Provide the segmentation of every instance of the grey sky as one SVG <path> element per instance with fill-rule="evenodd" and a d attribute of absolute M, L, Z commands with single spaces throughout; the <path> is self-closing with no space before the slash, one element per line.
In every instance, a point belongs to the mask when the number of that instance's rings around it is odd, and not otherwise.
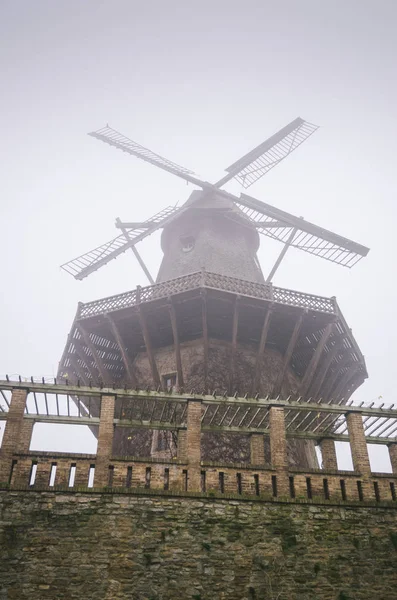
<path fill-rule="evenodd" d="M 61 2 L 3 0 L 0 4 L 0 62 L 2 86 L 0 101 L 2 122 L 1 167 L 2 248 L 0 270 L 2 275 L 0 373 L 53 376 L 79 300 L 86 301 L 147 284 L 132 255 L 127 254 L 79 283 L 58 268 L 61 263 L 115 236 L 114 217 L 130 220 L 146 219 L 165 206 L 185 201 L 192 187 L 84 135 L 106 123 L 210 180 L 221 177 L 224 168 L 298 115 L 321 126 L 320 130 L 295 153 L 249 190 L 252 195 L 371 247 L 371 253 L 351 271 L 291 250 L 274 281 L 276 285 L 336 297 L 366 358 L 370 378 L 355 394 L 361 399 L 394 402 L 396 329 L 395 318 L 395 159 L 397 147 L 396 21 L 397 3 L 393 0 L 278 1 L 124 2 L 75 1 Z M 140 248 L 153 272 L 162 258 L 156 235 Z M 264 239 L 258 256 L 266 272 L 277 250 Z"/>

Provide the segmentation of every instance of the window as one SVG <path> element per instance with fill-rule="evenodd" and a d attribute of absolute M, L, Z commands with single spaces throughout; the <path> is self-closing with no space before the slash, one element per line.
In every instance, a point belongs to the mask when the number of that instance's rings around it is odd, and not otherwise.
<path fill-rule="evenodd" d="M 177 383 L 177 374 L 175 373 L 170 373 L 172 374 L 167 374 L 162 376 L 163 384 L 163 389 L 168 392 L 171 392 L 175 390 Z"/>
<path fill-rule="evenodd" d="M 187 236 L 185 237 L 181 237 L 180 239 L 182 250 L 182 251 L 186 253 L 192 251 L 195 245 L 195 241 L 193 236 Z"/>

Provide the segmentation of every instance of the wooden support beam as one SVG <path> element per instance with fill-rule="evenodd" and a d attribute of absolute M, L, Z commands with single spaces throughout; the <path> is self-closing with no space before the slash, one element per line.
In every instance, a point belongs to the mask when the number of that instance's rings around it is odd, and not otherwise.
<path fill-rule="evenodd" d="M 330 337 L 333 332 L 335 327 L 334 323 L 329 323 L 325 328 L 318 343 L 303 377 L 300 386 L 300 395 L 304 398 L 313 380 L 313 378 L 318 366 L 325 346 Z"/>
<path fill-rule="evenodd" d="M 282 385 L 285 375 L 287 369 L 298 340 L 300 332 L 306 311 L 306 310 L 300 314 L 297 320 L 292 333 L 287 349 L 283 358 L 283 361 L 273 389 L 273 394 L 274 398 L 280 394 Z"/>
<path fill-rule="evenodd" d="M 356 362 L 355 364 L 351 365 L 347 370 L 342 376 L 340 380 L 336 386 L 334 394 L 334 400 L 337 401 L 343 397 L 342 394 L 344 390 L 345 390 L 347 386 L 357 374 L 358 366 Z"/>
<path fill-rule="evenodd" d="M 69 356 L 69 358 L 71 365 L 77 376 L 77 379 L 81 381 L 84 385 L 89 385 L 89 381 L 88 379 L 78 364 L 78 363 L 75 357 L 71 356 Z"/>
<path fill-rule="evenodd" d="M 328 372 L 331 365 L 338 352 L 340 352 L 343 345 L 343 339 L 338 339 L 332 348 L 324 358 L 323 362 L 319 366 L 317 374 L 308 390 L 307 397 L 317 398 Z"/>
<path fill-rule="evenodd" d="M 101 378 L 105 382 L 111 383 L 111 378 L 108 373 L 103 361 L 91 339 L 87 330 L 80 324 L 82 323 L 77 323 L 76 325 L 83 338 L 84 343 L 90 351 L 92 355 L 96 365 Z"/>
<path fill-rule="evenodd" d="M 332 393 L 337 379 L 339 375 L 341 369 L 351 364 L 351 354 L 346 354 L 339 362 L 334 368 L 334 369 L 331 373 L 327 373 L 327 376 L 322 396 L 323 400 L 326 400 L 332 397 Z"/>
<path fill-rule="evenodd" d="M 90 364 L 89 359 L 90 357 L 84 352 L 83 347 L 80 341 L 75 339 L 74 338 L 73 342 L 75 349 L 76 354 L 79 359 L 85 364 L 90 374 L 91 380 L 98 383 L 99 381 L 99 376 L 95 373 L 94 372 L 92 368 L 92 364 Z"/>
<path fill-rule="evenodd" d="M 207 311 L 207 295 L 205 290 L 201 290 L 202 306 L 202 320 L 203 340 L 204 362 L 204 383 L 205 391 L 207 394 L 208 386 L 208 334 Z"/>
<path fill-rule="evenodd" d="M 362 373 L 358 373 L 356 377 L 351 381 L 347 384 L 346 391 L 343 392 L 343 397 L 345 398 L 346 402 L 356 390 L 359 387 L 364 383 L 365 379 Z"/>
<path fill-rule="evenodd" d="M 253 396 L 257 392 L 259 384 L 260 375 L 263 355 L 269 330 L 272 313 L 272 309 L 271 307 L 266 311 L 265 315 L 261 333 L 261 336 L 256 356 L 255 370 L 252 389 Z"/>
<path fill-rule="evenodd" d="M 178 385 L 179 389 L 184 389 L 184 382 L 182 364 L 180 348 L 179 336 L 178 327 L 175 309 L 172 298 L 170 296 L 169 301 L 169 311 L 172 329 L 174 344 L 175 356 L 177 372 Z"/>
<path fill-rule="evenodd" d="M 142 306 L 140 304 L 138 307 L 138 316 L 140 324 L 141 330 L 143 336 L 151 370 L 152 377 L 155 388 L 160 388 L 161 386 L 160 376 L 159 375 L 156 362 L 153 351 L 146 319 L 146 316 Z"/>
<path fill-rule="evenodd" d="M 237 342 L 238 326 L 239 316 L 240 296 L 237 295 L 235 298 L 233 314 L 232 332 L 231 355 L 229 375 L 229 390 L 231 394 L 233 393 L 234 381 L 235 366 L 236 362 Z"/>
<path fill-rule="evenodd" d="M 120 352 L 129 381 L 134 386 L 138 383 L 134 372 L 132 364 L 128 355 L 126 349 L 125 345 L 118 327 L 116 323 L 110 315 L 106 313 L 106 317 L 109 323 L 112 333 L 117 344 Z"/>

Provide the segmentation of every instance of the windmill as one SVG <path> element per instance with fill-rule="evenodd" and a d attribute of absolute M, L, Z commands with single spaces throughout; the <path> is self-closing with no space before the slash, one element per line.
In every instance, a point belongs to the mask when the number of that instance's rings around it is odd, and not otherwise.
<path fill-rule="evenodd" d="M 317 126 L 300 118 L 297 118 L 227 168 L 225 176 L 215 183 L 204 182 L 193 172 L 153 152 L 108 126 L 91 133 L 89 135 L 166 171 L 201 189 L 202 196 L 210 196 L 216 200 L 224 199 L 230 202 L 258 232 L 284 244 L 278 257 L 266 278 L 266 282 L 271 282 L 287 251 L 290 247 L 298 249 L 331 262 L 350 268 L 367 255 L 369 249 L 364 246 L 246 194 L 234 195 L 224 189 L 225 184 L 235 178 L 246 190 L 293 152 L 317 130 Z M 133 252 L 152 285 L 154 281 L 136 247 L 138 243 L 153 233 L 169 224 L 186 210 L 186 204 L 179 207 L 168 207 L 144 222 L 123 222 L 117 219 L 116 226 L 122 233 L 118 236 L 94 249 L 63 264 L 60 267 L 80 281 L 129 249 Z M 230 218 L 235 218 L 235 212 L 230 209 Z"/>

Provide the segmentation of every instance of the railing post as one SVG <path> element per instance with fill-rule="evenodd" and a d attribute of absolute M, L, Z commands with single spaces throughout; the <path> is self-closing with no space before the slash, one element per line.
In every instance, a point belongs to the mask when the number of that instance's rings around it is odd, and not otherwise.
<path fill-rule="evenodd" d="M 390 444 L 389 443 L 388 447 L 391 465 L 393 474 L 397 474 L 397 442 L 395 442 Z"/>
<path fill-rule="evenodd" d="M 264 435 L 260 433 L 254 433 L 250 435 L 250 461 L 252 465 L 265 465 L 264 439 Z"/>
<path fill-rule="evenodd" d="M 108 485 L 109 462 L 112 452 L 114 429 L 114 421 L 115 397 L 108 395 L 102 395 L 101 400 L 100 421 L 99 426 L 97 452 L 95 467 L 95 476 L 94 481 L 95 487 L 104 487 Z"/>
<path fill-rule="evenodd" d="M 15 388 L 12 393 L 10 405 L 7 415 L 6 424 L 2 443 L 0 451 L 0 483 L 8 483 L 14 454 L 20 450 L 19 446 L 22 434 L 24 430 L 23 425 L 24 414 L 28 391 L 21 388 Z"/>
<path fill-rule="evenodd" d="M 283 496 L 288 495 L 289 488 L 288 473 L 288 463 L 287 444 L 285 422 L 284 408 L 277 406 L 271 406 L 269 412 L 270 440 L 271 463 L 272 468 L 276 470 L 277 484 L 277 494 Z"/>
<path fill-rule="evenodd" d="M 348 412 L 346 416 L 346 420 L 348 431 L 354 470 L 360 473 L 363 480 L 362 484 L 363 486 L 364 498 L 372 499 L 374 495 L 373 489 L 370 484 L 371 470 L 368 451 L 362 418 L 362 414 L 358 412 Z"/>
<path fill-rule="evenodd" d="M 188 467 L 188 491 L 200 491 L 201 485 L 201 428 L 202 400 L 188 400 L 187 415 L 186 448 Z"/>
<path fill-rule="evenodd" d="M 322 457 L 322 468 L 326 471 L 337 471 L 338 469 L 336 452 L 335 443 L 333 439 L 329 438 L 323 438 L 320 442 L 321 453 Z"/>

